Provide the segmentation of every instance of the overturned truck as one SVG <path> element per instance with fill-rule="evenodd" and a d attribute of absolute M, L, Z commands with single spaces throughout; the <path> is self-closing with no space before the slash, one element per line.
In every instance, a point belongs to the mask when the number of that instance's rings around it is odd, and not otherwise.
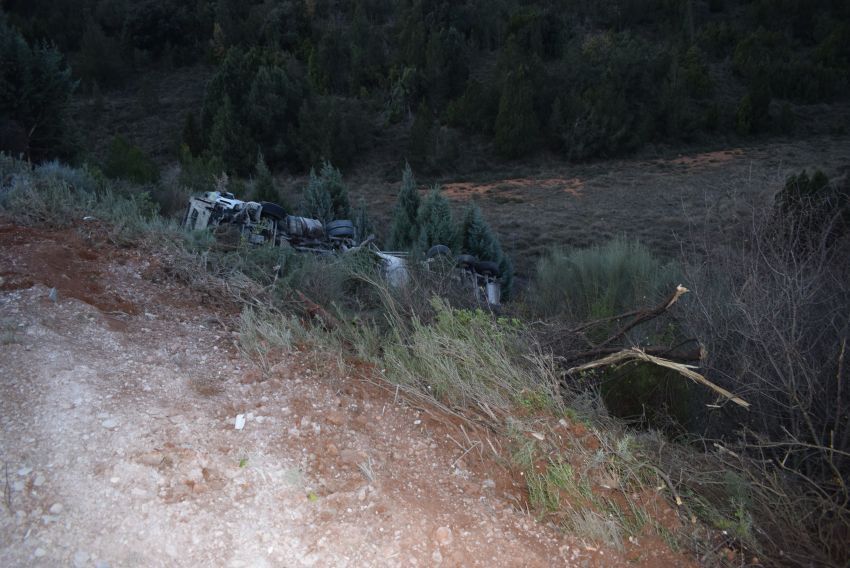
<path fill-rule="evenodd" d="M 289 248 L 299 252 L 319 254 L 337 254 L 360 250 L 369 250 L 381 266 L 382 272 L 392 286 L 405 286 L 410 277 L 408 266 L 410 259 L 407 253 L 382 251 L 374 244 L 374 235 L 360 239 L 351 220 L 335 220 L 325 224 L 316 219 L 287 214 L 283 207 L 273 202 L 242 201 L 229 192 L 211 191 L 190 199 L 181 225 L 189 230 L 211 230 L 219 239 L 256 246 L 271 246 Z M 471 289 L 479 302 L 494 307 L 500 304 L 500 291 L 499 268 L 495 263 L 481 260 L 469 255 L 453 256 L 449 248 L 443 245 L 436 245 L 428 251 L 424 263 L 426 267 L 439 260 L 451 259 L 457 278 Z"/>

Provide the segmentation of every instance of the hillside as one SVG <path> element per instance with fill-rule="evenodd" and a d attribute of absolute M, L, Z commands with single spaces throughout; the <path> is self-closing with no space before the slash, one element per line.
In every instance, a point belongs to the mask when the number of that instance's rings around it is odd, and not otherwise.
<path fill-rule="evenodd" d="M 0 564 L 12 566 L 467 566 L 793 566 L 847 568 L 850 557 L 850 395 L 847 358 L 850 323 L 850 3 L 844 0 L 40 0 L 5 0 L 0 8 L 0 440 L 5 509 L 0 514 Z"/>
<path fill-rule="evenodd" d="M 0 353 L 2 449 L 6 483 L 0 558 L 4 566 L 478 566 L 687 566 L 693 562 L 650 536 L 624 542 L 620 550 L 557 531 L 524 512 L 528 497 L 520 477 L 490 450 L 505 442 L 482 430 L 471 430 L 452 415 L 392 390 L 374 367 L 337 361 L 343 355 L 305 346 L 271 356 L 266 376 L 239 355 L 239 306 L 202 294 L 169 276 L 169 256 L 156 250 L 120 249 L 102 240 L 95 227 L 78 226 L 67 230 L 40 230 L 5 224 L 0 227 L 2 349 Z M 572 424 L 560 433 L 574 444 L 588 435 Z M 658 515 L 674 514 L 661 500 Z M 243 428 L 234 427 L 237 416 L 247 417 Z"/>

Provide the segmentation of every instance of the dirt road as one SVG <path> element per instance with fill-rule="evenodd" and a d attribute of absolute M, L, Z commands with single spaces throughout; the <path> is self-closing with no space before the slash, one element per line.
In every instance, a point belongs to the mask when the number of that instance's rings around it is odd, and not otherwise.
<path fill-rule="evenodd" d="M 0 522 L 0 566 L 141 566 L 625 566 L 625 555 L 578 541 L 520 511 L 521 493 L 506 470 L 465 450 L 458 430 L 357 376 L 348 376 L 332 356 L 297 350 L 280 358 L 266 381 L 237 353 L 232 323 L 237 315 L 220 306 L 164 276 L 151 255 L 84 240 L 76 230 L 46 231 L 0 225 L 0 422 L 0 484 L 5 485 Z M 243 429 L 236 428 L 238 414 L 246 418 Z"/>

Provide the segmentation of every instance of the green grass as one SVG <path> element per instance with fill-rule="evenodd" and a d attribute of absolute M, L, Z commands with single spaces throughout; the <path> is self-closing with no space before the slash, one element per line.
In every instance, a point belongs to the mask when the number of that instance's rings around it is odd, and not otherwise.
<path fill-rule="evenodd" d="M 430 326 L 415 318 L 408 324 L 394 326 L 395 337 L 384 349 L 384 359 L 390 380 L 420 388 L 438 400 L 464 407 L 477 408 L 489 415 L 488 407 L 506 410 L 517 404 L 532 402 L 535 406 L 556 410 L 562 406 L 557 391 L 557 376 L 552 361 L 543 355 L 527 356 L 521 331 L 510 322 L 493 318 L 488 312 L 453 309 L 443 299 L 435 298 L 431 301 L 435 312 L 435 321 Z"/>

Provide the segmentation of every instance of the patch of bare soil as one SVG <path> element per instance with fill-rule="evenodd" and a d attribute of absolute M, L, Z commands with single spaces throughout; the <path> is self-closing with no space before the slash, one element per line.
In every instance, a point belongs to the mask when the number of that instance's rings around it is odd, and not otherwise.
<path fill-rule="evenodd" d="M 4 332 L 0 352 L 0 456 L 4 501 L 0 515 L 0 566 L 151 566 L 572 566 L 681 565 L 688 560 L 649 540 L 622 552 L 585 543 L 522 512 L 522 489 L 509 472 L 485 455 L 451 419 L 414 406 L 366 379 L 374 370 L 351 374 L 326 355 L 300 350 L 284 356 L 265 377 L 237 354 L 232 324 L 236 313 L 201 306 L 200 294 L 161 277 L 156 257 L 138 250 L 91 244 L 74 232 L 25 229 L 8 225 L 0 227 L 0 320 Z"/>

